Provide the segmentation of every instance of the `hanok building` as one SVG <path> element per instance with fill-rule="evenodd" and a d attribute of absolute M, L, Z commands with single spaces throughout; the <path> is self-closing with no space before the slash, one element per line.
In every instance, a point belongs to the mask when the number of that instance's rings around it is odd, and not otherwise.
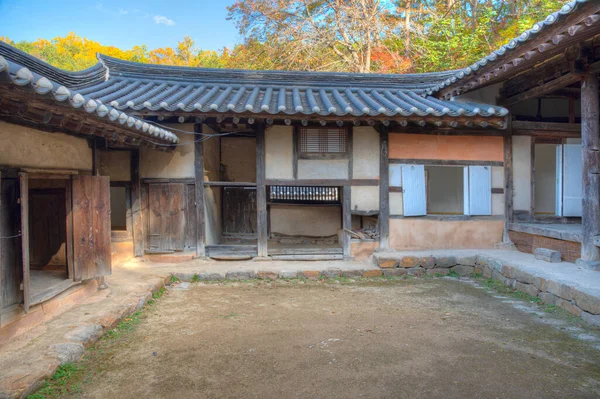
<path fill-rule="evenodd" d="M 0 321 L 4 326 L 20 313 L 81 281 L 111 273 L 111 259 L 168 253 L 217 258 L 364 259 L 375 250 L 490 248 L 503 242 L 529 252 L 538 247 L 559 248 L 567 261 L 599 262 L 600 211 L 598 67 L 600 56 L 600 3 L 580 0 L 569 4 L 494 53 L 463 71 L 399 75 L 223 70 L 138 64 L 98 55 L 98 65 L 80 72 L 64 72 L 4 44 L 0 44 L 0 161 L 1 174 L 0 242 Z"/>

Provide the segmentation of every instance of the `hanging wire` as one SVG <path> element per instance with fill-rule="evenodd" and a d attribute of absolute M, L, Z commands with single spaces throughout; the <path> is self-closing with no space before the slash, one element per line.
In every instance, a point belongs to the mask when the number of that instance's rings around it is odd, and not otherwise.
<path fill-rule="evenodd" d="M 0 236 L 0 239 L 10 239 L 20 237 L 23 235 L 20 233 L 19 234 L 10 236 Z"/>

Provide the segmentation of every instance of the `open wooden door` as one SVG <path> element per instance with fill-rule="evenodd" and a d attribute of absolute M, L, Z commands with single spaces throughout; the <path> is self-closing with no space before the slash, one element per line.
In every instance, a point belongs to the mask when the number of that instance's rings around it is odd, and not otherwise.
<path fill-rule="evenodd" d="M 82 175 L 72 177 L 72 204 L 73 230 L 74 280 L 79 281 L 111 274 L 111 242 L 110 219 L 110 187 L 109 176 L 90 176 Z"/>
<path fill-rule="evenodd" d="M 19 173 L 20 197 L 21 229 L 21 248 L 23 275 L 22 286 L 23 296 L 24 312 L 28 313 L 31 301 L 30 279 L 29 238 L 29 181 L 27 173 Z"/>

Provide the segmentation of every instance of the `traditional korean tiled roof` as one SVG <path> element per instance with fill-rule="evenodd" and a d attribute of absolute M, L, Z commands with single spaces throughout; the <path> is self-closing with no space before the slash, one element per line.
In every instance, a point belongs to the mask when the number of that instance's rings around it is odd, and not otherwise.
<path fill-rule="evenodd" d="M 80 93 L 54 81 L 38 72 L 48 71 L 52 78 L 59 77 L 61 81 L 68 80 L 70 73 L 56 69 L 38 60 L 36 66 L 37 72 L 33 72 L 28 67 L 8 59 L 0 54 L 0 84 L 14 85 L 28 90 L 40 96 L 58 103 L 66 105 L 74 109 L 82 109 L 95 118 L 101 119 L 123 129 L 128 130 L 149 138 L 155 138 L 162 142 L 176 143 L 180 140 L 175 134 L 167 130 L 152 125 L 145 121 L 127 114 L 108 105 L 102 103 L 92 98 L 84 96 Z M 91 69 L 84 74 L 78 72 L 76 76 L 85 76 Z"/>
<path fill-rule="evenodd" d="M 121 60 L 98 54 L 98 65 L 84 71 L 73 73 L 59 70 L 5 44 L 0 44 L 0 56 L 9 53 L 23 65 L 27 65 L 34 73 L 50 75 L 54 81 L 76 90 L 86 101 L 93 100 L 117 110 L 132 112 L 158 112 L 267 114 L 271 115 L 348 116 L 360 117 L 373 116 L 406 117 L 410 116 L 489 117 L 503 117 L 509 112 L 504 108 L 491 105 L 453 101 L 444 101 L 424 94 L 455 74 L 455 71 L 420 74 L 366 74 L 323 72 L 267 71 L 197 68 L 144 64 Z"/>
<path fill-rule="evenodd" d="M 525 45 L 542 34 L 551 30 L 556 25 L 581 9 L 584 5 L 600 3 L 598 0 L 575 0 L 567 3 L 559 10 L 547 16 L 544 20 L 534 24 L 532 28 L 523 32 L 523 33 L 487 56 L 467 67 L 457 71 L 440 83 L 426 89 L 427 94 L 432 94 L 468 78 L 489 65 L 503 59 L 507 62 L 511 61 L 512 57 L 519 56 L 519 50 Z M 584 21 L 584 25 L 595 24 L 600 18 L 593 18 L 588 21 Z M 568 32 L 569 35 L 574 35 L 578 33 L 579 29 Z M 545 49 L 537 49 L 542 53 Z M 511 68 L 509 63 L 505 68 Z M 560 43 L 558 41 L 554 44 Z"/>

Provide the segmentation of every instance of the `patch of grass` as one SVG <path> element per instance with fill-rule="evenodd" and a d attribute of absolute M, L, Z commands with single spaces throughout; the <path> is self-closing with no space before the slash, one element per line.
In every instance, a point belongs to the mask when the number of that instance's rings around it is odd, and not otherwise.
<path fill-rule="evenodd" d="M 68 364 L 61 365 L 53 375 L 44 384 L 38 391 L 28 396 L 27 399 L 45 399 L 58 398 L 64 395 L 82 392 L 82 388 L 80 383 L 71 384 L 72 380 L 80 376 L 83 371 L 81 367 L 73 363 L 66 363 Z"/>
<path fill-rule="evenodd" d="M 201 282 L 201 279 L 199 275 L 198 274 L 194 274 L 191 280 L 192 283 L 197 283 Z"/>
<path fill-rule="evenodd" d="M 181 280 L 174 275 L 171 275 L 170 282 L 172 284 L 177 283 Z"/>
<path fill-rule="evenodd" d="M 470 277 L 476 279 L 482 279 L 483 277 L 484 276 L 480 273 L 474 272 L 470 274 Z"/>
<path fill-rule="evenodd" d="M 448 276 L 454 278 L 458 278 L 461 276 L 458 273 L 453 270 L 450 270 Z"/>

